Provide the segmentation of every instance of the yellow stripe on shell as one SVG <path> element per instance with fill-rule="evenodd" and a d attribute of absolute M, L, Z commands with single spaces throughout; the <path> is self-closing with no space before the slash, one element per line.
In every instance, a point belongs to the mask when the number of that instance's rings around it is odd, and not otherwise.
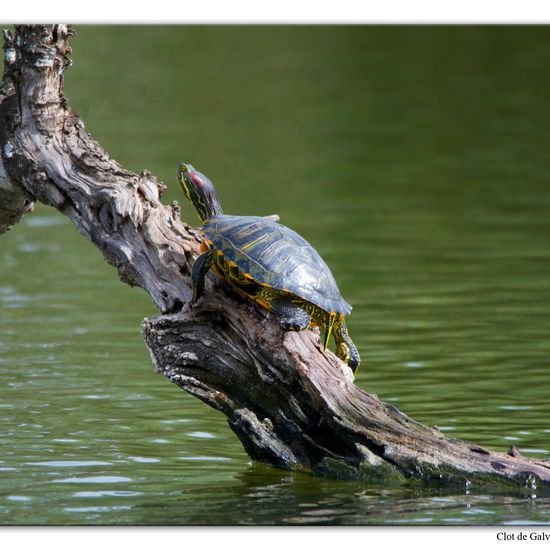
<path fill-rule="evenodd" d="M 247 249 L 268 237 L 268 235 L 266 234 L 264 234 L 252 241 L 240 247 L 242 251 Z"/>

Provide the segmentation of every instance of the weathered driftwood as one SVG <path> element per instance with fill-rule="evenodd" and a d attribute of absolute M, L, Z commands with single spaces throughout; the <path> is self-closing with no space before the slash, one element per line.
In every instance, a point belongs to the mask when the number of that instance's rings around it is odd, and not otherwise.
<path fill-rule="evenodd" d="M 0 232 L 18 220 L 35 200 L 52 206 L 70 218 L 78 230 L 101 250 L 108 262 L 117 268 L 121 281 L 144 288 L 162 313 L 143 322 L 142 331 L 156 369 L 177 385 L 224 414 L 251 457 L 281 467 L 329 475 L 383 480 L 413 478 L 474 485 L 478 482 L 550 487 L 550 462 L 523 458 L 515 450 L 499 454 L 468 442 L 449 439 L 435 429 L 425 427 L 355 386 L 349 369 L 330 352 L 323 352 L 316 332 L 284 333 L 268 313 L 234 294 L 223 282 L 211 278 L 204 297 L 193 310 L 187 306 L 190 295 L 190 268 L 199 248 L 200 232 L 180 222 L 178 204 L 162 205 L 160 199 L 164 186 L 146 171 L 138 175 L 123 169 L 91 138 L 77 114 L 72 110 L 63 93 L 63 73 L 70 63 L 69 29 L 62 25 L 18 26 L 14 35 L 7 33 L 4 41 L 5 59 L 0 112 L 1 153 L 5 176 L 0 177 Z"/>
<path fill-rule="evenodd" d="M 20 185 L 12 184 L 6 174 L 1 158 L 0 159 L 0 234 L 4 233 L 17 223 L 22 216 L 33 208 L 32 198 Z M 0 105 L 15 93 L 11 78 L 5 78 L 0 89 Z M 13 59 L 16 51 L 12 48 L 5 48 L 5 59 L 6 63 Z M 6 146 L 3 153 L 8 156 L 10 155 L 9 145 L 5 144 Z"/>

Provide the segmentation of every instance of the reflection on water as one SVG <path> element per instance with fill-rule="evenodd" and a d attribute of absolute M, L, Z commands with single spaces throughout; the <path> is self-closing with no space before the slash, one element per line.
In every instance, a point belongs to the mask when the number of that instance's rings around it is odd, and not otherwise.
<path fill-rule="evenodd" d="M 355 307 L 348 328 L 364 359 L 356 382 L 417 419 L 450 435 L 502 450 L 515 444 L 524 455 L 550 456 L 548 385 L 550 348 L 550 230 L 547 144 L 550 140 L 549 29 L 539 27 L 475 28 L 334 27 L 327 42 L 325 27 L 194 27 L 82 28 L 73 43 L 75 64 L 66 77 L 67 94 L 86 121 L 87 127 L 121 164 L 135 171 L 148 168 L 167 183 L 166 202 L 181 198 L 173 175 L 178 161 L 189 160 L 214 179 L 228 214 L 280 214 L 283 222 L 305 235 L 330 265 L 345 297 Z M 139 333 L 141 319 L 156 312 L 142 291 L 125 287 L 91 244 L 84 241 L 65 217 L 41 206 L 0 239 L 0 523 L 8 524 L 506 524 L 550 524 L 549 496 L 540 492 L 490 492 L 476 488 L 429 488 L 413 485 L 371 486 L 284 472 L 251 463 L 222 416 L 155 375 Z M 183 201 L 183 218 L 196 224 L 195 216 Z"/>

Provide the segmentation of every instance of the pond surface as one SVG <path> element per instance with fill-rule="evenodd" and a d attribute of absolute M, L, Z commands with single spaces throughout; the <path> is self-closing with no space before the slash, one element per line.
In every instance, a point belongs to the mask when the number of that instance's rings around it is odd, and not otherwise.
<path fill-rule="evenodd" d="M 96 139 L 127 169 L 152 171 L 169 186 L 165 201 L 181 200 L 185 220 L 196 224 L 196 215 L 180 195 L 174 176 L 178 161 L 188 161 L 214 179 L 225 211 L 234 214 L 279 214 L 284 222 L 310 240 L 331 267 L 345 298 L 355 307 L 348 328 L 364 359 L 356 383 L 423 423 L 498 451 L 516 445 L 524 455 L 550 458 L 550 153 L 549 27 L 81 27 L 72 41 L 74 65 L 65 77 L 67 95 Z M 221 415 L 155 374 L 139 332 L 142 318 L 157 313 L 145 292 L 122 285 L 95 247 L 83 239 L 65 217 L 41 205 L 0 240 L 0 524 L 303 524 L 550 524 L 550 498 L 542 494 L 401 486 L 371 486 L 286 472 L 252 463 Z"/>

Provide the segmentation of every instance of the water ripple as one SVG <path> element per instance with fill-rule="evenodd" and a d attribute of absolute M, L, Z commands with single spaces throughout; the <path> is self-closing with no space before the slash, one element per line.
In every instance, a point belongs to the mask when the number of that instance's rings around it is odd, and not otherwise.
<path fill-rule="evenodd" d="M 127 510 L 132 508 L 128 505 L 114 505 L 112 506 L 103 506 L 81 507 L 67 507 L 63 508 L 64 511 L 69 512 L 76 513 L 99 512 L 107 512 L 119 510 Z"/>
<path fill-rule="evenodd" d="M 208 432 L 199 431 L 195 431 L 193 432 L 189 432 L 188 435 L 192 437 L 198 438 L 202 438 L 206 439 L 215 438 L 216 436 Z"/>
<path fill-rule="evenodd" d="M 137 496 L 143 493 L 136 491 L 118 491 L 104 490 L 102 491 L 78 491 L 73 494 L 74 497 L 91 498 L 106 497 L 120 497 Z"/>
<path fill-rule="evenodd" d="M 83 460 L 79 461 L 53 461 L 35 462 L 31 462 L 25 463 L 29 465 L 34 465 L 50 467 L 68 467 L 89 466 L 112 465 L 112 462 L 102 461 L 90 461 Z"/>
<path fill-rule="evenodd" d="M 89 477 L 75 477 L 59 479 L 52 480 L 52 483 L 113 483 L 130 482 L 134 480 L 128 477 L 120 476 L 91 476 Z"/>

